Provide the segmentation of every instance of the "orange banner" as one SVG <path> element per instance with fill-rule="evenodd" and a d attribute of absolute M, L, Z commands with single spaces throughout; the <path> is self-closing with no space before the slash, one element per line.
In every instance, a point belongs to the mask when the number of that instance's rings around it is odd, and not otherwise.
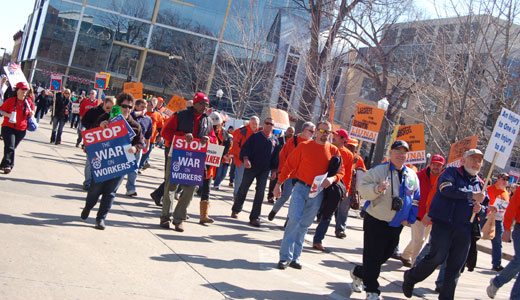
<path fill-rule="evenodd" d="M 175 93 L 166 106 L 165 113 L 170 116 L 174 113 L 178 111 L 183 110 L 186 108 L 186 102 L 188 101 L 181 97 L 176 94 Z"/>
<path fill-rule="evenodd" d="M 451 146 L 447 166 L 454 166 L 459 167 L 461 163 L 461 159 L 464 155 L 467 150 L 471 149 L 476 148 L 478 143 L 478 134 L 453 143 Z"/>
<path fill-rule="evenodd" d="M 426 162 L 425 145 L 424 124 L 414 124 L 412 125 L 401 125 L 398 130 L 396 140 L 404 140 L 409 144 L 410 148 L 407 154 L 406 164 L 418 164 Z"/>
<path fill-rule="evenodd" d="M 351 136 L 358 139 L 372 143 L 376 142 L 383 119 L 384 118 L 385 110 L 372 106 L 360 103 L 358 103 L 355 115 L 352 123 L 351 132 Z"/>
<path fill-rule="evenodd" d="M 276 128 L 285 129 L 289 127 L 290 125 L 288 112 L 278 109 L 274 108 L 270 108 L 271 118 L 272 118 Z"/>
<path fill-rule="evenodd" d="M 135 99 L 142 99 L 143 97 L 143 83 L 139 82 L 125 82 L 123 86 L 123 91 L 130 94 L 134 96 Z"/>

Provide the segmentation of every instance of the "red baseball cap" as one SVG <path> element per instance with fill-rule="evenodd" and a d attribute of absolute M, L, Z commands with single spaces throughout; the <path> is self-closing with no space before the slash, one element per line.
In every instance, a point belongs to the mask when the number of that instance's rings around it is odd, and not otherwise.
<path fill-rule="evenodd" d="M 348 132 L 344 129 L 340 129 L 332 133 L 338 135 L 346 139 L 347 141 L 349 138 Z"/>
<path fill-rule="evenodd" d="M 431 163 L 438 163 L 442 165 L 446 164 L 445 163 L 445 159 L 442 155 L 437 154 L 433 155 L 433 156 L 431 160 Z"/>
<path fill-rule="evenodd" d="M 28 84 L 24 82 L 20 82 L 16 84 L 15 89 L 19 89 L 28 90 L 29 88 Z"/>
<path fill-rule="evenodd" d="M 200 102 L 205 101 L 209 103 L 209 99 L 204 93 L 198 92 L 197 92 L 194 97 L 193 102 L 194 104 Z"/>

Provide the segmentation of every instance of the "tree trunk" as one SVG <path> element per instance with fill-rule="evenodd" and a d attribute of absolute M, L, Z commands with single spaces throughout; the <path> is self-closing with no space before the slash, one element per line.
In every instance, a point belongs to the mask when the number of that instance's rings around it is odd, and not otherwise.
<path fill-rule="evenodd" d="M 380 131 L 377 139 L 374 157 L 373 156 L 372 163 L 373 161 L 372 166 L 379 164 L 383 161 L 383 159 L 386 154 L 386 142 L 387 138 L 391 132 L 391 128 L 388 123 L 386 119 L 384 119 L 382 123 Z"/>

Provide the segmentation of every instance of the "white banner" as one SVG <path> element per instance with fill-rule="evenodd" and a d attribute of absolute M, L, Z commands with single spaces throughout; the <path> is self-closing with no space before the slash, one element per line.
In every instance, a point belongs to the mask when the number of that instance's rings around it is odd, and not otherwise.
<path fill-rule="evenodd" d="M 497 153 L 498 157 L 495 165 L 503 169 L 506 167 L 506 163 L 510 155 L 516 140 L 520 126 L 520 115 L 504 108 L 503 108 L 497 120 L 492 134 L 485 152 L 484 159 L 491 163 L 492 163 L 495 153 Z"/>
<path fill-rule="evenodd" d="M 11 87 L 14 91 L 14 89 L 17 83 L 22 82 L 26 83 L 28 86 L 29 84 L 21 68 L 18 64 L 14 63 L 8 63 L 8 65 L 3 67 L 6 74 Z"/>
<path fill-rule="evenodd" d="M 220 165 L 223 153 L 225 147 L 220 145 L 214 144 L 209 143 L 208 146 L 206 154 L 206 164 L 209 165 L 219 167 Z"/>

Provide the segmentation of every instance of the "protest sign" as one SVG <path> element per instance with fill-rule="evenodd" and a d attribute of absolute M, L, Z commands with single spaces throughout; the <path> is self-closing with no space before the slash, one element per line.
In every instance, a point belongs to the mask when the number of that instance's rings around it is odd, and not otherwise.
<path fill-rule="evenodd" d="M 396 140 L 403 140 L 407 142 L 410 148 L 407 154 L 406 164 L 418 164 L 426 162 L 425 147 L 424 124 L 414 124 L 412 125 L 401 125 L 397 131 Z"/>
<path fill-rule="evenodd" d="M 62 75 L 60 74 L 53 74 L 51 75 L 50 90 L 53 91 L 61 91 L 62 85 Z"/>
<path fill-rule="evenodd" d="M 329 173 L 324 173 L 326 174 L 319 175 L 314 178 L 309 194 L 309 198 L 313 198 L 317 196 L 323 189 L 322 185 L 323 181 L 327 178 L 327 174 Z"/>
<path fill-rule="evenodd" d="M 204 145 L 201 144 L 199 139 L 193 139 L 189 144 L 184 137 L 174 136 L 171 148 L 171 158 L 170 181 L 172 183 L 191 185 L 201 185 L 204 178 L 204 171 L 208 142 Z"/>
<path fill-rule="evenodd" d="M 175 93 L 166 106 L 164 113 L 169 116 L 178 111 L 183 110 L 186 108 L 186 102 L 188 101 L 181 97 L 176 94 Z"/>
<path fill-rule="evenodd" d="M 372 143 L 376 142 L 383 119 L 384 118 L 385 110 L 372 106 L 359 103 L 358 104 L 354 117 L 351 128 L 351 137 L 355 138 Z"/>
<path fill-rule="evenodd" d="M 464 139 L 454 143 L 451 146 L 447 164 L 448 167 L 454 166 L 459 168 L 461 164 L 461 159 L 464 155 L 466 151 L 476 148 L 478 143 L 478 135 L 468 137 Z"/>
<path fill-rule="evenodd" d="M 99 89 L 103 90 L 107 89 L 108 85 L 108 75 L 105 73 L 95 73 L 95 77 L 94 86 L 95 89 Z"/>
<path fill-rule="evenodd" d="M 110 86 L 109 85 L 109 82 L 111 75 L 110 73 L 104 72 L 99 72 L 100 74 L 105 75 L 106 75 L 106 87 Z"/>
<path fill-rule="evenodd" d="M 131 139 L 136 136 L 136 134 L 131 127 L 124 117 L 121 114 L 116 116 L 110 120 L 110 123 L 113 123 L 119 121 L 123 121 L 125 124 L 128 134 L 129 138 Z"/>
<path fill-rule="evenodd" d="M 506 167 L 507 160 L 508 160 L 514 145 L 520 128 L 520 115 L 517 114 L 507 109 L 503 108 L 496 122 L 487 147 L 485 152 L 484 159 L 491 163 L 495 160 L 495 165 L 503 169 Z"/>
<path fill-rule="evenodd" d="M 105 181 L 125 175 L 137 169 L 137 165 L 135 159 L 135 155 L 128 152 L 132 145 L 124 122 L 121 120 L 110 124 L 104 129 L 100 127 L 88 130 L 82 131 L 87 158 L 91 165 L 93 177 L 96 183 Z"/>
<path fill-rule="evenodd" d="M 29 84 L 22 70 L 20 65 L 11 62 L 4 66 L 4 71 L 6 75 L 11 87 L 13 90 L 17 83 L 22 82 L 26 83 L 28 86 Z"/>
<path fill-rule="evenodd" d="M 223 153 L 225 147 L 215 144 L 211 144 L 211 142 L 208 146 L 206 154 L 206 164 L 209 165 L 219 167 Z"/>
<path fill-rule="evenodd" d="M 509 172 L 510 178 L 509 183 L 519 183 L 520 176 L 520 172 L 512 170 Z"/>
<path fill-rule="evenodd" d="M 278 109 L 274 108 L 270 108 L 270 114 L 274 124 L 275 128 L 281 129 L 283 130 L 287 129 L 290 125 L 289 117 L 287 111 L 285 111 Z"/>
<path fill-rule="evenodd" d="M 123 84 L 123 88 L 124 92 L 128 93 L 134 96 L 135 99 L 142 99 L 143 97 L 143 83 L 139 82 L 126 82 Z"/>

